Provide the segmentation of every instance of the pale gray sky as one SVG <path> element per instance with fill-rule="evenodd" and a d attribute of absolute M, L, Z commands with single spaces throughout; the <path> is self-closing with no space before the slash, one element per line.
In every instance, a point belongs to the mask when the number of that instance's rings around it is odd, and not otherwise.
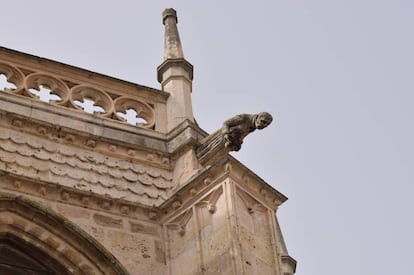
<path fill-rule="evenodd" d="M 210 132 L 219 128 L 224 120 L 239 113 L 271 112 L 276 119 L 271 126 L 248 137 L 241 151 L 233 155 L 291 199 L 279 208 L 278 215 L 290 254 L 298 260 L 297 275 L 367 275 L 412 274 L 413 237 L 414 153 L 413 105 L 414 101 L 414 41 L 413 36 L 414 0 L 332 0 L 184 1 L 24 1 L 14 0 L 2 2 L 1 46 L 52 59 L 159 89 L 155 68 L 162 62 L 163 30 L 161 14 L 164 8 L 173 7 L 178 11 L 180 33 L 186 58 L 194 65 L 193 106 L 196 118 L 201 127 Z"/>

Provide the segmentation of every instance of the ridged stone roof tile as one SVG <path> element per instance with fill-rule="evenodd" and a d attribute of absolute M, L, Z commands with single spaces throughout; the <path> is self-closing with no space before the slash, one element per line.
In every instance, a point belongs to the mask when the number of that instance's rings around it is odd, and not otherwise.
<path fill-rule="evenodd" d="M 71 188 L 103 195 L 109 195 L 113 198 L 123 199 L 141 203 L 149 206 L 158 205 L 168 198 L 168 193 L 172 186 L 172 175 L 170 171 L 125 159 L 121 159 L 93 151 L 83 151 L 82 149 L 63 144 L 58 144 L 38 138 L 11 131 L 0 131 L 0 170 L 17 175 L 21 175 L 46 182 L 58 184 Z"/>

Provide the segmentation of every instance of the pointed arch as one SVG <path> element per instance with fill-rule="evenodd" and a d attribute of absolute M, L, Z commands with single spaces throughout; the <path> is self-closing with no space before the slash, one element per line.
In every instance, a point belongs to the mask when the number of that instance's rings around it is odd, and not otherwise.
<path fill-rule="evenodd" d="M 126 270 L 113 255 L 108 252 L 104 247 L 88 234 L 79 227 L 54 211 L 39 204 L 27 198 L 10 194 L 0 193 L 0 244 L 7 248 L 16 250 L 16 257 L 25 258 L 25 254 L 33 259 L 33 265 L 46 270 L 50 270 L 53 274 L 129 274 Z"/>

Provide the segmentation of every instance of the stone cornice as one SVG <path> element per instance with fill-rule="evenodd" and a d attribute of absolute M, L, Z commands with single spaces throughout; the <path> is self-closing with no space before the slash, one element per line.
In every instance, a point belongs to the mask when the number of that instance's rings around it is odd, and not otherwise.
<path fill-rule="evenodd" d="M 108 196 L 83 191 L 52 184 L 38 180 L 22 176 L 10 175 L 0 171 L 0 184 L 2 192 L 6 192 L 8 194 L 19 194 L 32 197 L 36 199 L 63 203 L 68 205 L 72 205 L 118 216 L 127 217 L 131 219 L 136 219 L 145 220 L 149 222 L 154 222 L 155 213 L 154 208 L 147 205 L 143 205 L 136 201 L 133 202 L 120 199 L 107 198 Z"/>
<path fill-rule="evenodd" d="M 282 255 L 281 257 L 282 263 L 286 264 L 290 266 L 292 269 L 294 274 L 296 271 L 297 261 L 292 257 L 288 255 Z"/>
<path fill-rule="evenodd" d="M 104 118 L 96 117 L 82 111 L 75 110 L 68 112 L 62 108 L 28 98 L 4 93 L 0 93 L 0 112 L 7 113 L 9 117 L 14 116 L 15 121 L 20 120 L 20 123 L 25 123 L 25 131 L 42 126 L 58 129 L 69 134 L 81 136 L 96 140 L 113 142 L 127 146 L 145 149 L 149 149 L 161 152 L 167 152 L 165 141 L 166 139 L 164 134 L 158 132 L 108 120 Z M 147 140 L 151 140 L 150 147 Z"/>
<path fill-rule="evenodd" d="M 194 204 L 198 200 L 208 192 L 213 189 L 224 180 L 229 178 L 238 184 L 239 188 L 253 197 L 264 206 L 275 211 L 283 202 L 287 201 L 287 197 L 273 188 L 263 180 L 239 162 L 229 155 L 227 156 L 218 161 L 213 165 L 211 165 L 199 171 L 183 185 L 173 192 L 174 194 L 160 206 L 159 213 L 161 220 L 166 220 Z"/>
<path fill-rule="evenodd" d="M 176 58 L 174 59 L 169 59 L 165 60 L 162 64 L 157 67 L 158 80 L 160 83 L 163 82 L 167 81 L 168 79 L 172 77 L 176 77 L 177 75 L 173 73 L 168 75 L 164 76 L 164 74 L 169 68 L 173 67 L 178 68 L 182 68 L 188 75 L 188 80 L 190 83 L 192 79 L 193 81 L 193 66 L 188 61 L 183 58 Z"/>
<path fill-rule="evenodd" d="M 180 150 L 180 148 L 187 146 L 195 146 L 201 138 L 205 137 L 207 134 L 196 125 L 190 121 L 186 120 L 179 125 L 166 135 L 158 132 L 137 127 L 128 124 L 120 123 L 91 115 L 82 111 L 74 110 L 70 112 L 59 107 L 25 97 L 4 93 L 0 93 L 0 114 L 7 115 L 13 121 L 16 127 L 20 124 L 20 128 L 24 127 L 24 131 L 31 132 L 38 132 L 39 127 L 58 129 L 62 135 L 71 135 L 73 140 L 76 136 L 89 139 L 98 142 L 105 142 L 109 144 L 116 144 L 134 150 L 134 149 L 155 151 L 161 154 L 171 154 Z M 81 147 L 87 143 L 82 142 Z"/>
<path fill-rule="evenodd" d="M 277 207 L 289 199 L 288 198 L 270 185 L 263 179 L 235 158 L 230 155 L 228 155 L 229 160 L 235 164 L 234 168 L 239 169 L 239 173 L 234 173 L 231 175 L 239 175 L 236 177 L 234 177 L 237 181 L 242 183 L 247 184 L 251 181 L 257 182 L 256 188 L 252 188 L 258 191 L 263 194 L 267 194 L 274 199 L 274 204 L 275 202 Z"/>
<path fill-rule="evenodd" d="M 208 135 L 194 123 L 188 120 L 185 120 L 167 134 L 168 146 L 168 152 L 175 153 L 179 151 L 185 147 L 194 147 L 198 144 L 200 139 Z"/>

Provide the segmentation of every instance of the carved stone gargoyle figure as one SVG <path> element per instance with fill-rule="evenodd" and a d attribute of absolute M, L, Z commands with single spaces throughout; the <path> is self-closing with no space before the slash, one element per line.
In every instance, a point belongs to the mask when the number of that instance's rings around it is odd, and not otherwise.
<path fill-rule="evenodd" d="M 225 147 L 233 151 L 239 151 L 243 142 L 243 139 L 250 133 L 258 129 L 262 129 L 268 126 L 272 122 L 273 118 L 268 112 L 262 112 L 257 114 L 243 114 L 237 115 L 225 121 L 222 128 L 222 132 L 224 136 L 225 143 Z"/>
<path fill-rule="evenodd" d="M 200 145 L 197 149 L 197 156 L 201 163 L 208 162 L 220 157 L 226 154 L 230 151 L 239 151 L 245 137 L 250 133 L 258 129 L 262 129 L 268 126 L 273 120 L 272 116 L 266 112 L 255 114 L 243 114 L 237 115 L 225 121 L 222 128 L 200 141 Z"/>

